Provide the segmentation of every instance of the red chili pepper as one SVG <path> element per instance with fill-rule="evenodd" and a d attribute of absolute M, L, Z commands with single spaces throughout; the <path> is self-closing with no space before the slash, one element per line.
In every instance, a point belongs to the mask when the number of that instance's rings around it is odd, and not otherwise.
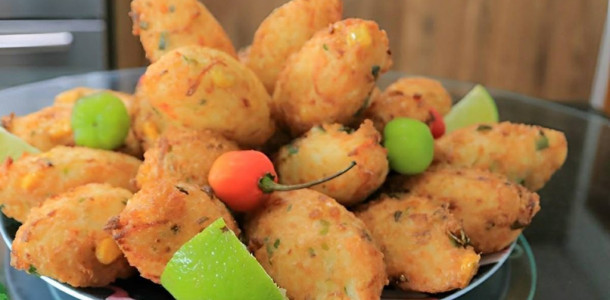
<path fill-rule="evenodd" d="M 214 192 L 219 198 L 233 210 L 243 212 L 252 210 L 261 204 L 268 194 L 274 191 L 285 191 L 305 188 L 331 180 L 343 174 L 357 164 L 354 161 L 345 169 L 333 175 L 310 182 L 296 185 L 283 185 L 277 183 L 277 174 L 272 163 L 266 155 L 261 152 L 252 150 L 234 151 L 226 152 L 216 159 L 211 168 L 208 177 L 208 181 Z"/>
<path fill-rule="evenodd" d="M 430 117 L 429 118 L 427 122 L 426 122 L 430 128 L 432 134 L 435 140 L 436 139 L 437 139 L 444 135 L 446 129 L 444 121 L 441 115 L 433 108 L 431 108 L 429 112 Z"/>

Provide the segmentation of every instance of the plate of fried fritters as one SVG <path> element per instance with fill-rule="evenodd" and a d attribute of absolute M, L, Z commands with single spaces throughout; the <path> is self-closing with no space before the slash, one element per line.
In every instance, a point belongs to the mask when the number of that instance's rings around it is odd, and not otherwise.
<path fill-rule="evenodd" d="M 108 297 L 172 299 L 159 284 L 165 266 L 180 247 L 218 218 L 223 218 L 289 299 L 405 299 L 427 297 L 454 299 L 483 282 L 503 264 L 520 234 L 540 209 L 538 192 L 561 166 L 567 157 L 567 142 L 562 132 L 539 126 L 506 122 L 475 124 L 449 132 L 434 141 L 434 159 L 429 168 L 420 174 L 404 175 L 391 171 L 382 141 L 383 127 L 394 118 L 406 117 L 430 124 L 433 110 L 445 116 L 461 94 L 450 91 L 439 80 L 396 73 L 384 75 L 393 63 L 387 33 L 374 21 L 342 17 L 342 1 L 292 0 L 270 13 L 257 30 L 250 47 L 236 51 L 222 28 L 203 4 L 195 0 L 133 0 L 132 5 L 133 33 L 139 36 L 151 64 L 141 74 L 133 73 L 135 85 L 105 91 L 95 84 L 69 86 L 39 106 L 22 110 L 26 99 L 2 99 L 2 127 L 42 152 L 5 160 L 0 167 L 0 203 L 3 214 L 2 234 L 11 251 L 11 266 L 39 276 L 62 291 L 80 299 L 104 299 Z M 273 162 L 281 184 L 299 184 L 336 173 L 352 160 L 357 166 L 341 176 L 310 188 L 270 194 L 260 208 L 243 214 L 229 210 L 208 185 L 207 175 L 214 160 L 224 153 L 240 149 L 262 150 Z M 104 91 L 121 99 L 132 121 L 123 145 L 111 151 L 76 146 L 70 120 L 74 105 L 81 97 Z M 37 85 L 22 86 L 31 94 Z"/>

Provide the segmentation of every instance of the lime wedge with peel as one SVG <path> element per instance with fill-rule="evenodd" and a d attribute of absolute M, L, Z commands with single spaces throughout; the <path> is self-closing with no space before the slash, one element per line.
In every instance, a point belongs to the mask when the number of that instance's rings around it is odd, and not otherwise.
<path fill-rule="evenodd" d="M 167 265 L 161 277 L 161 284 L 178 300 L 196 299 L 200 300 L 209 299 L 230 299 L 234 300 L 247 299 L 256 299 L 281 300 L 286 299 L 282 290 L 276 286 L 271 278 L 230 229 L 226 225 L 223 219 L 219 218 L 205 229 L 182 246 L 173 256 Z"/>
<path fill-rule="evenodd" d="M 2 127 L 0 127 L 0 163 L 5 162 L 6 158 L 10 157 L 14 159 L 18 159 L 24 152 L 33 153 L 39 153 L 40 151 L 23 140 L 7 131 Z"/>
<path fill-rule="evenodd" d="M 449 113 L 443 118 L 446 126 L 446 134 L 454 130 L 480 123 L 497 123 L 499 119 L 497 107 L 493 99 L 485 88 L 481 85 L 476 85 L 473 89 L 468 92 L 457 104 L 453 106 Z"/>

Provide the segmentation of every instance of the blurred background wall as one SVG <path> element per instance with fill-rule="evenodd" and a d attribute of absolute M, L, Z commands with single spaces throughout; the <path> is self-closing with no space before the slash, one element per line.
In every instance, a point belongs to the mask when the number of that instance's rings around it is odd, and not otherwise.
<path fill-rule="evenodd" d="M 436 0 L 387 0 L 381 1 L 345 0 L 345 17 L 357 17 L 375 20 L 388 32 L 394 56 L 394 69 L 410 73 L 477 82 L 493 87 L 514 91 L 537 97 L 558 101 L 586 103 L 589 99 L 606 15 L 608 0 L 462 0 L 458 1 Z M 273 9 L 287 1 L 281 0 L 254 1 L 250 0 L 202 0 L 225 28 L 237 48 L 248 45 L 258 25 Z M 141 66 L 147 63 L 137 40 L 130 33 L 131 20 L 126 16 L 129 9 L 129 0 L 111 0 L 110 10 L 112 35 L 110 59 L 112 67 L 119 68 Z"/>

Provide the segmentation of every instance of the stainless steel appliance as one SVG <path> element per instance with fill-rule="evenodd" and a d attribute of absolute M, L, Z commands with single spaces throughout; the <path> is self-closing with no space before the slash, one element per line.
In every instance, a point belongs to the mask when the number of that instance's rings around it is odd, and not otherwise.
<path fill-rule="evenodd" d="M 19 84 L 65 75 L 108 69 L 108 43 L 106 16 L 106 2 L 102 0 L 0 0 L 0 89 Z"/>

